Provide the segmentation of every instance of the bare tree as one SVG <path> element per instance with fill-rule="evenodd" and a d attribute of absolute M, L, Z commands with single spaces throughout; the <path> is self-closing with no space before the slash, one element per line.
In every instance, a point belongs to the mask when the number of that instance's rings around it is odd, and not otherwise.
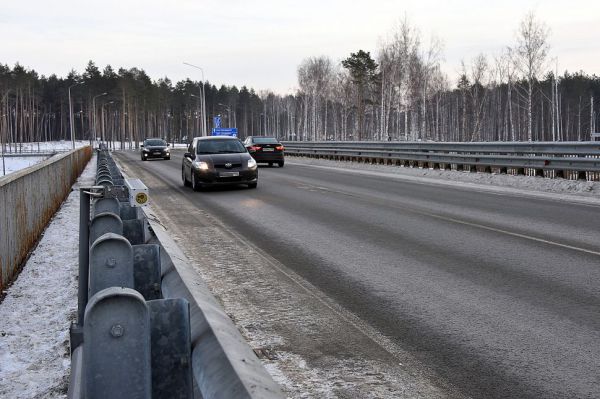
<path fill-rule="evenodd" d="M 514 52 L 516 67 L 523 75 L 527 82 L 527 133 L 528 141 L 532 141 L 533 137 L 532 132 L 532 108 L 533 86 L 538 77 L 544 70 L 549 48 L 547 41 L 549 34 L 549 30 L 543 22 L 538 21 L 533 11 L 527 14 L 521 22 L 517 34 L 517 45 Z"/>

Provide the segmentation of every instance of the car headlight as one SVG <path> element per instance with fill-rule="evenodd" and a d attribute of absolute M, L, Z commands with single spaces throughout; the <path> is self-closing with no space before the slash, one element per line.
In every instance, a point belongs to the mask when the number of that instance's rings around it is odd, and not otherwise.
<path fill-rule="evenodd" d="M 199 161 L 193 161 L 192 163 L 192 167 L 196 169 L 203 170 L 208 170 L 209 168 L 209 166 L 207 162 Z"/>
<path fill-rule="evenodd" d="M 248 168 L 253 168 L 257 166 L 257 164 L 254 158 L 250 158 L 248 161 Z"/>

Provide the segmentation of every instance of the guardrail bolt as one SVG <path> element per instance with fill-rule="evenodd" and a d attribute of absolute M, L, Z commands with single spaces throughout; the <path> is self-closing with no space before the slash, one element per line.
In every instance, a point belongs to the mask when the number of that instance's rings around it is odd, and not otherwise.
<path fill-rule="evenodd" d="M 110 268 L 114 268 L 117 264 L 117 260 L 116 259 L 111 257 L 106 260 L 106 266 Z"/>
<path fill-rule="evenodd" d="M 111 335 L 115 338 L 119 338 L 119 337 L 123 336 L 124 332 L 124 328 L 119 324 L 117 324 L 112 326 L 110 331 Z"/>

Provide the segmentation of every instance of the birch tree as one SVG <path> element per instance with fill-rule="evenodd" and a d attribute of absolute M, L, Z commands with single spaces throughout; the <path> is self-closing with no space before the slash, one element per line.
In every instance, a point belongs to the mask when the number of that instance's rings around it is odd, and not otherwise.
<path fill-rule="evenodd" d="M 538 77 L 546 68 L 545 64 L 549 49 L 549 45 L 547 41 L 549 34 L 549 30 L 544 23 L 537 20 L 534 11 L 527 13 L 521 22 L 517 34 L 517 42 L 514 53 L 515 55 L 516 66 L 523 75 L 527 82 L 527 137 L 528 141 L 532 141 L 533 137 L 532 130 L 532 125 L 533 117 L 532 113 L 533 95 L 533 86 Z"/>

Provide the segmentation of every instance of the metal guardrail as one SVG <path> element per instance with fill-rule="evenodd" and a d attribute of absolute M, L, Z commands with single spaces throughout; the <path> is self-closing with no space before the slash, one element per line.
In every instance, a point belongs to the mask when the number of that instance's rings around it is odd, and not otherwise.
<path fill-rule="evenodd" d="M 419 142 L 284 142 L 286 155 L 293 155 L 345 160 L 386 162 L 400 165 L 463 170 L 465 165 L 474 170 L 478 168 L 489 172 L 493 168 L 498 168 L 500 173 L 506 173 L 508 169 L 516 169 L 518 174 L 525 174 L 524 169 L 533 169 L 536 175 L 545 176 L 544 171 L 554 171 L 556 177 L 564 177 L 565 171 L 575 172 L 578 178 L 585 179 L 587 173 L 599 174 L 600 170 L 600 142 L 546 142 L 526 143 L 504 142 L 482 143 L 441 143 Z"/>
<path fill-rule="evenodd" d="M 98 169 L 95 186 L 81 190 L 79 285 L 77 322 L 71 328 L 72 371 L 68 394 L 69 399 L 83 398 L 282 398 L 282 393 L 228 317 L 167 234 L 161 231 L 160 224 L 149 221 L 141 208 L 130 206 L 147 202 L 147 192 L 139 181 L 125 180 L 106 149 L 99 151 Z M 90 199 L 94 206 L 90 214 Z"/>

